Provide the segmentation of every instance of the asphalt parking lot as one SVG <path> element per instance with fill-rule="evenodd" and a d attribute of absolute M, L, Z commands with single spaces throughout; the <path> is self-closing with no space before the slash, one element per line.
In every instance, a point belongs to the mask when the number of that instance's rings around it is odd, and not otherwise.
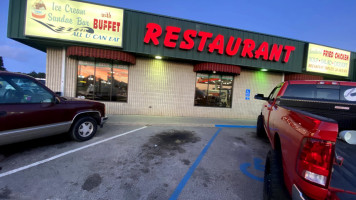
<path fill-rule="evenodd" d="M 63 135 L 0 147 L 0 152 L 3 156 L 0 166 L 0 199 L 111 199 L 262 199 L 264 159 L 270 147 L 267 141 L 256 138 L 254 128 L 203 127 L 181 126 L 137 126 L 108 124 L 98 131 L 97 135 L 90 141 L 82 143 L 73 142 Z"/>

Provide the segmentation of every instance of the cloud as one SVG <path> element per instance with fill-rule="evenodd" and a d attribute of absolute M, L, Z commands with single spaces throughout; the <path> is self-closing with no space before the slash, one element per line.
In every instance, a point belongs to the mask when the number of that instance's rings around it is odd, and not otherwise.
<path fill-rule="evenodd" d="M 0 55 L 3 59 L 5 68 L 9 71 L 16 72 L 23 72 L 27 73 L 32 71 L 41 72 L 45 72 L 46 66 L 46 53 L 37 50 L 33 48 L 7 39 L 4 42 L 0 37 Z"/>
<path fill-rule="evenodd" d="M 4 57 L 2 58 L 7 58 L 12 59 L 18 61 L 23 61 L 21 62 L 27 61 L 31 58 L 30 53 L 22 48 L 10 46 L 8 45 L 0 45 L 0 56 Z"/>

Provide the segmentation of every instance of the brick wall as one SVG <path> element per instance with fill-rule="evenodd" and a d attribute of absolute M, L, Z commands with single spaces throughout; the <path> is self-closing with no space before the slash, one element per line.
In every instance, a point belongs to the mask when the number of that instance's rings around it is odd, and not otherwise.
<path fill-rule="evenodd" d="M 168 61 L 144 58 L 137 58 L 136 64 L 129 67 L 128 103 L 110 102 L 105 102 L 108 114 L 141 115 L 176 116 L 187 116 L 202 117 L 225 118 L 255 119 L 260 112 L 263 101 L 252 99 L 256 93 L 261 93 L 268 95 L 275 85 L 281 82 L 283 77 L 282 73 L 265 72 L 243 69 L 242 67 L 241 75 L 235 76 L 233 88 L 232 108 L 225 108 L 203 107 L 194 106 L 194 101 L 196 74 L 193 70 L 193 64 Z M 47 83 L 50 88 L 58 91 L 60 88 L 60 75 L 61 51 L 56 49 L 49 49 L 47 53 Z M 65 92 L 66 96 L 75 96 L 76 85 L 76 69 L 77 61 L 70 58 L 66 58 L 66 69 Z M 247 88 L 251 90 L 250 100 L 245 100 L 245 94 Z"/>
<path fill-rule="evenodd" d="M 323 80 L 323 77 L 321 76 L 312 75 L 304 74 L 286 74 L 285 77 L 285 81 L 292 80 Z"/>
<path fill-rule="evenodd" d="M 148 115 L 173 116 L 186 116 L 205 117 L 228 118 L 255 119 L 260 112 L 263 101 L 253 100 L 254 94 L 259 93 L 269 94 L 273 87 L 282 81 L 282 73 L 262 72 L 242 69 L 241 75 L 235 76 L 233 90 L 233 97 L 232 108 L 222 108 L 202 107 L 194 106 L 195 84 L 196 74 L 193 70 L 193 64 L 181 63 L 159 60 L 138 58 L 136 65 L 129 67 L 128 103 L 105 102 L 108 113 L 113 114 Z M 246 89 L 250 89 L 251 93 L 250 100 L 245 100 L 245 95 Z"/>

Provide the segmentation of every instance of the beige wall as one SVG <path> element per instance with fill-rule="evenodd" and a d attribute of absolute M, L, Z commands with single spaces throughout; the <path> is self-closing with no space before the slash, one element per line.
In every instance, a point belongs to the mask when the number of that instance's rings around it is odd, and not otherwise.
<path fill-rule="evenodd" d="M 196 74 L 193 70 L 193 65 L 188 63 L 182 63 L 169 61 L 144 58 L 137 58 L 136 64 L 129 67 L 128 103 L 109 102 L 105 102 L 108 114 L 143 115 L 184 116 L 228 118 L 255 119 L 260 112 L 263 101 L 253 100 L 254 94 L 259 93 L 269 94 L 273 87 L 282 81 L 282 73 L 261 72 L 252 70 L 242 69 L 241 75 L 235 76 L 234 80 L 232 108 L 222 108 L 202 107 L 194 106 L 195 84 Z M 70 58 L 66 58 L 66 65 L 65 96 L 75 96 L 76 78 L 76 73 L 77 60 Z M 55 80 L 49 80 L 49 86 L 52 88 L 60 88 L 60 66 L 52 62 L 46 62 L 54 64 L 47 66 L 48 79 L 52 78 Z M 50 61 L 58 59 L 57 51 L 54 49 L 48 51 L 47 58 Z M 251 92 L 250 100 L 245 100 L 245 90 L 250 88 Z M 58 73 L 58 77 L 54 76 L 53 73 Z"/>
<path fill-rule="evenodd" d="M 268 96 L 272 89 L 278 84 L 282 82 L 283 74 L 279 73 L 263 72 L 259 71 L 242 69 L 240 76 L 236 76 L 235 79 L 233 91 L 234 92 L 233 99 L 233 108 L 234 112 L 238 113 L 238 118 L 255 119 L 260 112 L 262 107 L 263 101 L 254 99 L 254 95 L 258 93 L 262 93 L 266 96 Z M 250 89 L 251 93 L 250 96 L 250 100 L 245 100 L 245 95 L 246 89 Z"/>
<path fill-rule="evenodd" d="M 65 71 L 66 75 L 65 81 L 64 96 L 73 97 L 75 97 L 76 93 L 77 74 L 77 72 L 78 60 L 70 57 L 67 57 L 66 60 L 66 67 Z"/>
<path fill-rule="evenodd" d="M 185 63 L 180 63 L 161 60 L 147 59 L 138 58 L 135 66 L 130 66 L 129 70 L 128 99 L 127 103 L 106 102 L 108 113 L 113 114 L 157 115 L 174 116 L 185 116 L 206 117 L 229 118 L 255 119 L 260 112 L 263 101 L 253 100 L 254 94 L 259 93 L 269 94 L 273 87 L 282 81 L 282 73 L 277 73 L 263 72 L 243 69 L 240 76 L 235 76 L 233 90 L 233 99 L 232 108 L 222 108 L 202 107 L 194 106 L 195 84 L 196 74 L 193 70 L 193 65 Z M 251 89 L 251 95 L 250 100 L 245 100 L 245 93 L 246 89 Z"/>
<path fill-rule="evenodd" d="M 62 53 L 63 49 L 59 48 L 48 48 L 47 50 L 46 69 L 46 86 L 50 88 L 52 90 L 56 92 L 61 90 L 61 81 L 62 61 L 62 57 L 63 57 Z"/>

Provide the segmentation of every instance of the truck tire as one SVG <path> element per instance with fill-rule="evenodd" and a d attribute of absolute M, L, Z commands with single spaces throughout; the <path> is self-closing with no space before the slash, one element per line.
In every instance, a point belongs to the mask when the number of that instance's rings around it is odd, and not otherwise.
<path fill-rule="evenodd" d="M 85 116 L 86 117 L 82 117 L 76 120 L 75 121 L 70 131 L 70 134 L 71 138 L 75 140 L 80 142 L 89 140 L 90 139 L 94 136 L 97 130 L 97 121 L 95 120 L 91 117 Z"/>
<path fill-rule="evenodd" d="M 270 150 L 267 155 L 265 169 L 264 177 L 264 181 L 263 200 L 287 200 L 291 199 L 289 194 L 285 186 L 283 176 L 283 170 L 280 152 L 272 150 Z"/>
<path fill-rule="evenodd" d="M 266 134 L 263 123 L 263 116 L 261 115 L 259 115 L 257 119 L 257 123 L 256 130 L 257 137 L 262 138 L 266 137 Z"/>

